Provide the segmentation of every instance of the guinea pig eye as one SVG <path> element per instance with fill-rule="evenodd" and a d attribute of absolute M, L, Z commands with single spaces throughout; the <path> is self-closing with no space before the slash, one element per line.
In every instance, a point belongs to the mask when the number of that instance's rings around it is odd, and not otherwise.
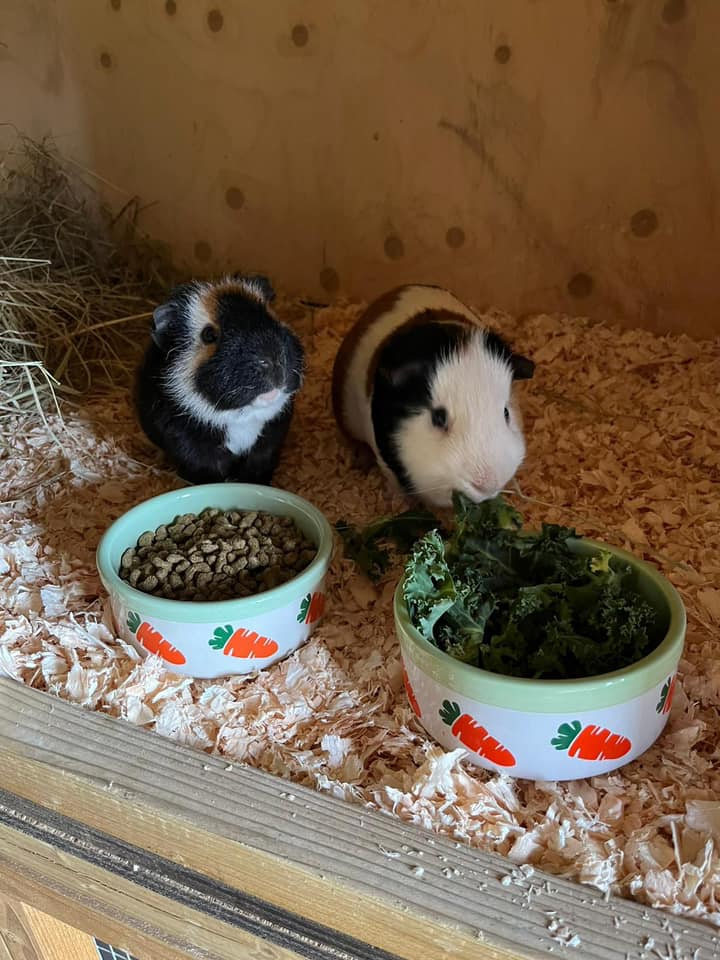
<path fill-rule="evenodd" d="M 447 429 L 448 419 L 447 410 L 443 407 L 432 408 L 431 415 L 432 425 L 440 429 Z"/>
<path fill-rule="evenodd" d="M 506 405 L 504 409 L 504 415 L 505 420 L 509 425 L 510 419 L 510 413 L 509 409 Z"/>
<path fill-rule="evenodd" d="M 210 344 L 217 342 L 217 330 L 211 325 L 206 325 L 202 330 L 200 336 L 203 343 Z"/>

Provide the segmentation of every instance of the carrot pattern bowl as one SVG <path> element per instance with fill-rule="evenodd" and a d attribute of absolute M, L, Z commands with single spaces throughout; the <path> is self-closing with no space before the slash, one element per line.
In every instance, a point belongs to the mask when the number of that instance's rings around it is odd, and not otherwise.
<path fill-rule="evenodd" d="M 394 605 L 395 623 L 401 649 L 405 687 L 411 707 L 428 734 L 448 750 L 464 748 L 468 760 L 487 769 L 523 779 L 563 781 L 604 774 L 636 759 L 656 741 L 666 724 L 672 702 L 676 671 L 684 647 L 686 616 L 682 601 L 673 586 L 655 569 L 622 550 L 582 538 L 573 548 L 588 556 L 605 550 L 632 567 L 637 592 L 655 609 L 662 627 L 663 640 L 646 656 L 626 668 L 595 676 L 568 680 L 528 679 L 495 674 L 449 656 L 422 636 L 412 623 L 403 594 L 404 577 L 395 592 Z"/>
<path fill-rule="evenodd" d="M 98 572 L 109 597 L 117 633 L 144 655 L 151 653 L 161 657 L 173 672 L 196 678 L 209 678 L 250 673 L 270 665 L 294 651 L 308 639 L 323 616 L 325 603 L 324 586 L 333 546 L 333 531 L 323 514 L 309 502 L 293 494 L 275 488 L 249 484 L 223 483 L 194 486 L 172 491 L 140 503 L 116 520 L 104 534 L 97 551 Z M 219 510 L 260 511 L 293 519 L 300 531 L 318 548 L 312 563 L 286 583 L 252 596 L 209 602 L 166 599 L 136 589 L 119 575 L 122 555 L 144 533 L 187 513 L 197 514 L 210 506 Z"/>

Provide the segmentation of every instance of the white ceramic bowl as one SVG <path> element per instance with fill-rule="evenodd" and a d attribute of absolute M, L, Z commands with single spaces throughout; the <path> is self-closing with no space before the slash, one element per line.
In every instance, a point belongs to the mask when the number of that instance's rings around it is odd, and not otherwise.
<path fill-rule="evenodd" d="M 293 494 L 271 487 L 234 483 L 196 485 L 163 494 L 134 506 L 106 531 L 97 549 L 97 565 L 101 579 L 109 595 L 117 633 L 142 653 L 152 652 L 161 656 L 175 673 L 202 679 L 250 673 L 278 661 L 305 643 L 321 618 L 325 603 L 324 586 L 333 546 L 333 531 L 323 514 L 308 502 Z M 255 596 L 217 602 L 186 602 L 155 597 L 133 588 L 118 575 L 122 555 L 146 531 L 150 531 L 184 513 L 198 513 L 208 507 L 226 510 L 262 511 L 292 517 L 302 532 L 319 548 L 316 556 L 309 566 L 291 581 Z"/>
<path fill-rule="evenodd" d="M 394 596 L 395 627 L 400 642 L 409 702 L 426 731 L 448 750 L 465 748 L 467 759 L 484 768 L 519 778 L 563 781 L 604 774 L 636 759 L 656 741 L 666 724 L 672 701 L 676 670 L 684 645 L 686 617 L 681 599 L 670 583 L 655 569 L 622 550 L 581 539 L 574 548 L 587 554 L 606 549 L 634 568 L 636 589 L 659 611 L 665 637 L 649 655 L 624 670 L 578 680 L 531 680 L 497 675 L 456 660 L 425 640 L 413 626 L 404 600 L 402 579 Z"/>

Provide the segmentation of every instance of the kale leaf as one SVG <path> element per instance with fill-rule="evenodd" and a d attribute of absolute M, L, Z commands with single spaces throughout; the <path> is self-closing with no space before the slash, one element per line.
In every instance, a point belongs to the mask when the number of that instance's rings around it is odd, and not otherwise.
<path fill-rule="evenodd" d="M 553 679 L 585 677 L 620 669 L 645 656 L 660 640 L 656 611 L 636 592 L 631 568 L 605 551 L 591 557 L 572 548 L 579 537 L 573 528 L 544 524 L 539 531 L 522 530 L 522 516 L 500 497 L 476 505 L 457 493 L 454 498 L 455 526 L 446 541 L 437 530 L 430 530 L 415 545 L 405 567 L 404 595 L 412 621 L 426 639 L 459 660 L 496 673 L 520 677 Z"/>
<path fill-rule="evenodd" d="M 430 511 L 410 509 L 394 517 L 380 517 L 364 528 L 359 529 L 343 520 L 338 521 L 335 526 L 344 543 L 345 556 L 351 558 L 369 579 L 377 582 L 390 566 L 391 554 L 382 544 L 392 543 L 398 552 L 407 554 L 413 546 L 427 531 L 439 528 L 438 520 Z"/>

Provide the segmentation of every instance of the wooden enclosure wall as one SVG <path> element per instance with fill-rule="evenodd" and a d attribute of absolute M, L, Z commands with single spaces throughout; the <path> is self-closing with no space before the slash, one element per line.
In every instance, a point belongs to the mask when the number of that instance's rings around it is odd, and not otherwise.
<path fill-rule="evenodd" d="M 143 225 L 169 245 L 176 260 L 197 274 L 227 269 L 265 269 L 283 289 L 323 299 L 338 295 L 362 299 L 398 282 L 414 280 L 447 284 L 468 300 L 519 312 L 555 309 L 664 330 L 685 330 L 699 336 L 720 332 L 720 210 L 720 71 L 716 65 L 720 22 L 719 0 L 171 0 L 2 0 L 0 7 L 0 118 L 35 136 L 52 131 L 62 148 L 99 176 L 115 202 L 136 193 L 148 204 Z"/>

